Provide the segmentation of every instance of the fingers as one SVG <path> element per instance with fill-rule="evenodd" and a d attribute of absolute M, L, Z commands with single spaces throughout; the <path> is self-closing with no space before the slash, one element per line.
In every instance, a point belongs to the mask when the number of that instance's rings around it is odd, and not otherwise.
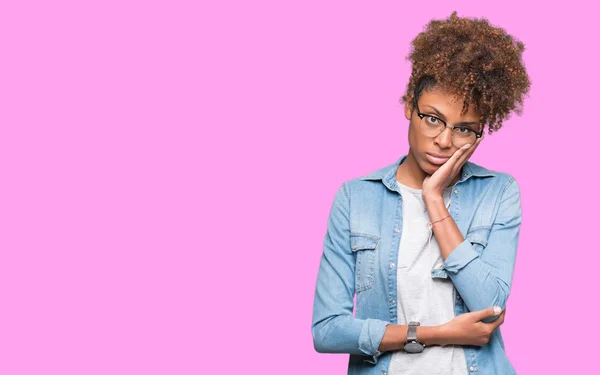
<path fill-rule="evenodd" d="M 506 310 L 504 310 L 497 319 L 493 322 L 494 326 L 494 329 L 498 327 L 504 323 L 505 314 Z"/>
<path fill-rule="evenodd" d="M 460 150 L 464 151 L 463 152 L 461 155 L 461 158 L 465 159 L 472 155 L 476 148 L 477 148 L 481 141 L 481 138 L 478 138 L 475 143 L 463 146 Z"/>
<path fill-rule="evenodd" d="M 501 311 L 500 312 L 500 307 L 490 307 L 485 309 L 484 309 L 473 313 L 475 317 L 478 321 L 498 315 Z"/>
<path fill-rule="evenodd" d="M 469 149 L 464 147 L 459 148 L 448 160 L 444 165 L 448 165 L 451 169 L 452 173 L 452 175 L 455 175 L 462 166 L 463 162 L 461 162 L 461 159 L 467 151 Z"/>
<path fill-rule="evenodd" d="M 474 144 L 469 144 L 468 147 L 464 147 L 468 145 L 466 145 L 460 148 L 454 155 L 458 154 L 456 162 L 453 166 L 453 171 L 458 173 L 458 171 L 470 157 L 474 152 L 479 145 L 483 138 L 478 138 Z"/>
<path fill-rule="evenodd" d="M 483 138 L 479 138 L 472 144 L 467 145 L 463 146 L 460 150 L 463 151 L 460 158 L 465 160 L 469 158 L 480 144 Z"/>

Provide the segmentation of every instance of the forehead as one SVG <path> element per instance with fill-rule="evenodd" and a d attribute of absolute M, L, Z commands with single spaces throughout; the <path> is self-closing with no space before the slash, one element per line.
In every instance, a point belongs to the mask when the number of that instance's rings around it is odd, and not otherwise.
<path fill-rule="evenodd" d="M 474 121 L 478 121 L 480 117 L 480 114 L 473 105 L 470 105 L 466 113 L 461 115 L 464 101 L 460 96 L 438 88 L 434 88 L 427 90 L 423 90 L 419 98 L 418 104 L 421 111 L 424 111 L 432 106 L 449 118 L 466 119 Z"/>

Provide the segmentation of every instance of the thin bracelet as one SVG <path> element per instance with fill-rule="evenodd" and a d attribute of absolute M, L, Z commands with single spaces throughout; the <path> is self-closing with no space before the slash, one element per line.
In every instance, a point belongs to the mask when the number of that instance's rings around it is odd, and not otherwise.
<path fill-rule="evenodd" d="M 434 221 L 430 223 L 428 223 L 428 227 L 432 228 L 434 224 L 442 221 L 450 217 L 451 216 L 450 214 L 445 217 L 441 219 Z"/>

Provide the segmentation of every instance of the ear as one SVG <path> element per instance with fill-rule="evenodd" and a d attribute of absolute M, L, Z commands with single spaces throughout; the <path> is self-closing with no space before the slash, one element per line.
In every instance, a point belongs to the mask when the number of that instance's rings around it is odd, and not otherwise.
<path fill-rule="evenodd" d="M 412 116 L 413 106 L 412 104 L 413 100 L 412 96 L 409 96 L 405 104 L 405 109 L 404 107 L 405 115 L 406 119 L 410 121 L 410 120 Z"/>

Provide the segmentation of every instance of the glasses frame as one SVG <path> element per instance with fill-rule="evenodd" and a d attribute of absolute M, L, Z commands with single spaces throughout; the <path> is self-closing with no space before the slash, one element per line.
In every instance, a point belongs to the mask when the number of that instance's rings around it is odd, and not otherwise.
<path fill-rule="evenodd" d="M 463 126 L 457 126 L 449 125 L 443 120 L 436 116 L 428 114 L 424 114 L 420 112 L 417 101 L 415 96 L 415 98 L 414 102 L 418 117 L 419 117 L 421 121 L 425 116 L 434 118 L 439 121 L 444 125 L 444 127 L 440 133 L 441 134 L 445 131 L 446 127 L 451 129 L 451 133 L 453 136 L 454 132 L 454 129 L 459 128 L 467 129 L 468 130 L 474 133 L 475 133 L 477 139 L 482 137 L 483 133 L 483 129 L 480 131 L 476 131 L 467 127 Z"/>

